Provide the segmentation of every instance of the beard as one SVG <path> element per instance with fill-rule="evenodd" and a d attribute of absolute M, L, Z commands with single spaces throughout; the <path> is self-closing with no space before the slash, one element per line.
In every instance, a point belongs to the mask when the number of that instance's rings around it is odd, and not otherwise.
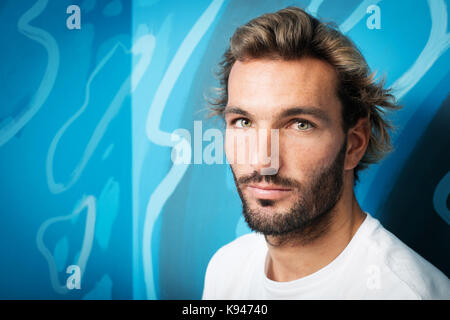
<path fill-rule="evenodd" d="M 266 237 L 271 236 L 275 242 L 270 244 L 278 246 L 286 243 L 295 241 L 304 244 L 310 243 L 324 235 L 331 224 L 333 216 L 333 210 L 342 195 L 344 166 L 347 142 L 345 139 L 336 157 L 330 166 L 315 170 L 308 182 L 302 184 L 295 180 L 277 175 L 261 175 L 255 171 L 250 175 L 237 177 L 232 169 L 233 175 L 242 204 L 244 217 L 250 229 L 256 232 L 261 233 Z M 279 211 L 274 210 L 269 214 L 264 214 L 276 205 L 276 200 L 257 199 L 258 208 L 250 208 L 249 202 L 245 197 L 240 186 L 249 183 L 259 183 L 263 181 L 296 190 L 298 195 L 293 204 L 287 210 Z"/>

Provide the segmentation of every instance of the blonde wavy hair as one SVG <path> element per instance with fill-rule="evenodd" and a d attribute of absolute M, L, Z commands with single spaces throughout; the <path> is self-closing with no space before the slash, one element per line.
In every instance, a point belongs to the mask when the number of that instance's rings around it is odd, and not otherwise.
<path fill-rule="evenodd" d="M 370 138 L 366 152 L 358 165 L 354 170 L 355 185 L 359 179 L 358 172 L 379 161 L 388 153 L 392 151 L 392 147 L 388 130 L 394 129 L 393 125 L 385 118 L 385 112 L 402 108 L 396 102 L 395 98 L 391 93 L 391 89 L 386 89 L 384 79 L 378 82 L 375 78 L 375 74 L 371 72 L 362 54 L 351 40 L 339 31 L 335 24 L 322 22 L 297 7 L 289 7 L 273 13 L 265 14 L 250 21 L 236 30 L 230 40 L 229 48 L 225 51 L 217 73 L 221 86 L 217 89 L 217 97 L 208 100 L 211 111 L 210 116 L 222 115 L 228 101 L 228 80 L 231 69 L 235 62 L 261 58 L 293 60 L 308 56 L 324 60 L 334 67 L 338 75 L 338 83 L 337 94 L 342 104 L 343 132 L 347 133 L 357 122 L 360 118 L 368 117 L 371 125 L 371 131 Z"/>

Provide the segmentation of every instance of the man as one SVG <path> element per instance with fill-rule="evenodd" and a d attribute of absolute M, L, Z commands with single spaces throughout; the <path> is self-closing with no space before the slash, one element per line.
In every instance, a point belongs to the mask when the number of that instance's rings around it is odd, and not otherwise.
<path fill-rule="evenodd" d="M 227 159 L 235 160 L 237 152 L 245 153 L 247 162 L 229 161 L 243 206 L 243 214 L 250 228 L 256 232 L 242 236 L 220 249 L 212 258 L 207 268 L 203 295 L 205 299 L 450 299 L 450 286 L 448 278 L 380 225 L 379 221 L 361 209 L 355 197 L 353 188 L 358 179 L 358 171 L 381 159 L 391 149 L 388 131 L 390 124 L 383 117 L 383 109 L 395 110 L 399 108 L 394 98 L 382 84 L 375 81 L 363 57 L 351 41 L 334 28 L 317 20 L 299 8 L 290 7 L 271 14 L 262 15 L 237 29 L 224 56 L 220 71 L 222 91 L 216 103 L 215 112 L 222 115 L 227 126 L 225 148 Z M 258 131 L 258 140 L 267 144 L 266 149 L 277 150 L 268 163 L 257 143 L 235 143 L 234 138 Z"/>

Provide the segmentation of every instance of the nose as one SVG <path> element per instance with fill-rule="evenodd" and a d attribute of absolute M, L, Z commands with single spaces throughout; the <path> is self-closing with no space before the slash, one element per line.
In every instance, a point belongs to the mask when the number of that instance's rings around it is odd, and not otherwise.
<path fill-rule="evenodd" d="M 279 167 L 279 134 L 278 129 L 274 129 L 258 128 L 256 134 L 256 144 L 250 146 L 250 164 L 254 170 L 258 172 L 262 175 L 274 175 L 278 173 Z"/>

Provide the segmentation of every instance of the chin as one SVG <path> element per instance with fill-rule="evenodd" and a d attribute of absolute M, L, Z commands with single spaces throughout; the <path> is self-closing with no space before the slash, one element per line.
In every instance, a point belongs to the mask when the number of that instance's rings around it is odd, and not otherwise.
<path fill-rule="evenodd" d="M 288 212 L 293 204 L 289 203 L 285 200 L 281 200 L 259 199 L 252 199 L 247 203 L 251 203 L 250 209 L 269 213 L 278 212 Z"/>

